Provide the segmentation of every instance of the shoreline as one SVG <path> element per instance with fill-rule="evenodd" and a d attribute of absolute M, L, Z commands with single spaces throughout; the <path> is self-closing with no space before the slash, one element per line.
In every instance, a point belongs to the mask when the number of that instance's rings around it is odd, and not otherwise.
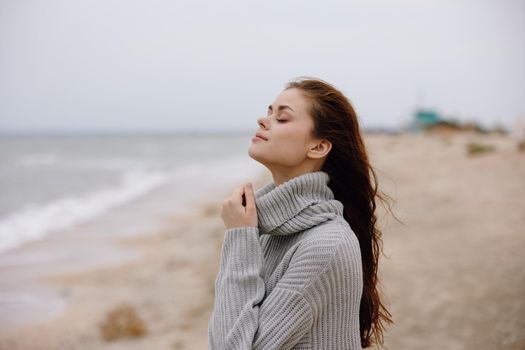
<path fill-rule="evenodd" d="M 112 232 L 112 225 L 96 223 L 106 220 L 100 217 L 69 229 L 53 232 L 39 240 L 29 241 L 0 255 L 0 275 L 3 283 L 0 287 L 0 308 L 2 312 L 0 318 L 0 349 L 3 349 L 3 341 L 13 342 L 14 335 L 27 329 L 37 329 L 62 318 L 69 312 L 75 303 L 75 285 L 83 275 L 94 277 L 98 274 L 104 274 L 112 270 L 128 270 L 138 262 L 148 258 L 150 245 L 157 246 L 166 240 L 170 242 L 177 237 L 184 243 L 187 239 L 181 236 L 190 223 L 197 229 L 202 227 L 203 223 L 217 219 L 221 195 L 229 192 L 229 183 L 225 189 L 212 191 L 207 198 L 192 198 L 190 208 L 179 213 L 160 213 L 155 220 L 146 219 L 146 224 L 130 230 L 129 223 L 127 229 Z M 260 173 L 252 179 L 245 179 L 258 183 L 267 181 L 268 177 Z M 108 212 L 102 216 L 114 216 L 115 212 Z M 153 192 L 147 195 L 158 198 Z M 129 207 L 137 203 L 128 203 Z M 96 231 L 99 227 L 104 231 Z M 179 255 L 185 253 L 180 250 Z"/>

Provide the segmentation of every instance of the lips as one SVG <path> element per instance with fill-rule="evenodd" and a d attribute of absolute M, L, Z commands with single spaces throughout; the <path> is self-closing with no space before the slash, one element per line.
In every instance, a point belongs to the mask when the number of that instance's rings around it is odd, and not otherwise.
<path fill-rule="evenodd" d="M 256 137 L 258 137 L 266 141 L 269 140 L 260 133 L 258 131 L 255 136 Z"/>

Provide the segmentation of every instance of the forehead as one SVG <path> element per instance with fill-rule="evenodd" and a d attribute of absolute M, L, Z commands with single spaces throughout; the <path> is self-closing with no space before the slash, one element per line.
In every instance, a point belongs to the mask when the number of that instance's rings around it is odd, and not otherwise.
<path fill-rule="evenodd" d="M 291 88 L 283 91 L 277 96 L 274 102 L 274 107 L 281 105 L 287 105 L 291 107 L 296 113 L 307 113 L 309 109 L 309 101 L 300 90 L 295 88 Z"/>

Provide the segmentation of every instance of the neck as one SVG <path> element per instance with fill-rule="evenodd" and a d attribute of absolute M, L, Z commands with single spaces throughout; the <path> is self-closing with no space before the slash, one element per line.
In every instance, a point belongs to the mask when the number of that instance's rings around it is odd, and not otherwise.
<path fill-rule="evenodd" d="M 275 168 L 269 169 L 272 174 L 273 182 L 275 186 L 279 186 L 285 182 L 302 175 L 313 172 L 320 171 L 320 167 L 314 166 L 310 164 L 303 163 L 303 165 L 298 167 L 292 168 Z"/>

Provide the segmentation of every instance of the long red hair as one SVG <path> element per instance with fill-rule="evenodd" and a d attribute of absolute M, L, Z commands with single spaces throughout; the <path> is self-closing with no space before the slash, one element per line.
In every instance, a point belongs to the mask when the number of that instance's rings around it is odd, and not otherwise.
<path fill-rule="evenodd" d="M 392 316 L 380 298 L 377 273 L 379 256 L 382 251 L 381 232 L 376 225 L 376 197 L 384 201 L 388 196 L 379 192 L 377 177 L 374 170 L 370 165 L 358 122 L 356 113 L 349 100 L 337 89 L 331 85 L 319 79 L 309 78 L 299 78 L 286 84 L 285 89 L 297 88 L 311 101 L 311 109 L 310 113 L 314 120 L 313 137 L 330 140 L 332 147 L 323 165 L 322 170 L 328 173 L 331 179 L 329 185 L 335 196 L 344 206 L 344 217 L 358 238 L 361 250 L 363 274 L 363 292 L 360 305 L 360 322 L 361 344 L 364 349 L 374 344 L 383 345 L 383 333 L 386 323 L 392 323 Z"/>

